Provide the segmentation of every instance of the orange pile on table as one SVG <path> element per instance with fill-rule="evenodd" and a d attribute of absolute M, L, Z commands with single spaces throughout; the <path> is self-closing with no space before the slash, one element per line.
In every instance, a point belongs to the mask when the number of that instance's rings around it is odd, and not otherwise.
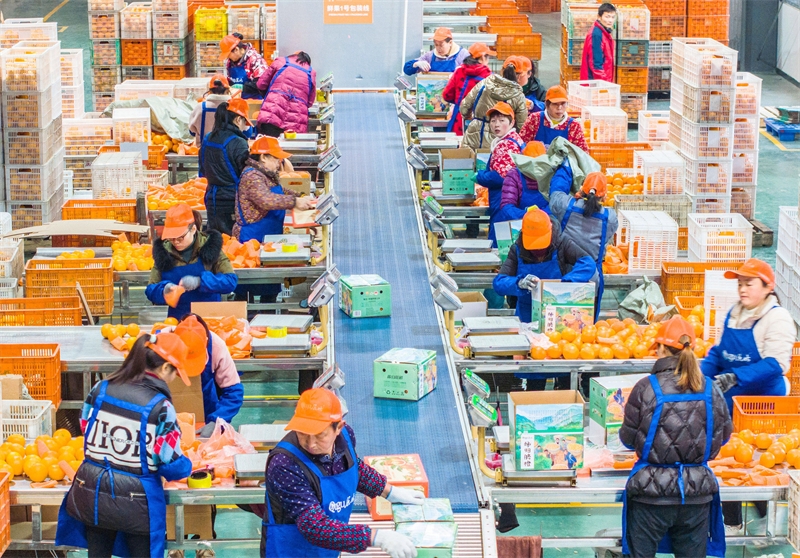
<path fill-rule="evenodd" d="M 260 255 L 261 245 L 257 240 L 253 239 L 243 243 L 223 233 L 223 245 L 222 250 L 231 262 L 234 268 L 256 268 L 260 266 Z"/>
<path fill-rule="evenodd" d="M 208 182 L 205 178 L 195 178 L 185 183 L 165 186 L 151 184 L 148 189 L 147 194 L 147 205 L 149 210 L 165 210 L 175 205 L 183 203 L 188 204 L 192 209 L 200 211 L 205 211 L 204 198 Z"/>
<path fill-rule="evenodd" d="M 266 337 L 266 333 L 255 329 L 250 329 L 247 321 L 238 319 L 233 316 L 229 316 L 224 318 L 206 318 L 205 320 L 210 330 L 219 336 L 226 344 L 233 359 L 250 359 L 251 347 L 252 338 L 262 338 Z"/>
<path fill-rule="evenodd" d="M 796 469 L 800 468 L 800 429 L 795 429 L 786 435 L 776 435 L 765 433 L 756 434 L 747 429 L 733 435 L 728 443 L 723 446 L 717 459 L 710 461 L 709 465 L 724 486 L 784 486 L 790 484 L 787 470 L 791 467 Z"/>

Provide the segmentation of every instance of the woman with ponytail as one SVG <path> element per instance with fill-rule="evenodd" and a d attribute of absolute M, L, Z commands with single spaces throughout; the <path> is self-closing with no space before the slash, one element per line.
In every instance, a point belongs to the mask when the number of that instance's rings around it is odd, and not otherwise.
<path fill-rule="evenodd" d="M 688 558 L 725 555 L 725 539 L 718 483 L 707 462 L 715 458 L 732 433 L 732 424 L 723 395 L 714 382 L 703 376 L 693 350 L 696 339 L 693 326 L 678 315 L 660 325 L 654 344 L 658 358 L 649 377 L 641 379 L 632 389 L 625 407 L 624 422 L 619 432 L 621 442 L 636 453 L 638 460 L 631 471 L 623 498 L 623 554 L 637 558 L 654 557 L 657 552 Z"/>

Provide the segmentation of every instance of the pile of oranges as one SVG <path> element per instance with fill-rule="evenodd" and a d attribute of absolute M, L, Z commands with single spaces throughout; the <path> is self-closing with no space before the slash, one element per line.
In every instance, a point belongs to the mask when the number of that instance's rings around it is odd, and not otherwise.
<path fill-rule="evenodd" d="M 109 323 L 101 325 L 101 335 L 111 343 L 114 348 L 120 351 L 129 351 L 133 346 L 140 333 L 140 326 L 135 323 L 114 325 Z"/>
<path fill-rule="evenodd" d="M 175 205 L 183 203 L 188 204 L 192 209 L 200 211 L 205 211 L 204 198 L 208 182 L 205 178 L 196 178 L 188 181 L 186 183 L 164 186 L 156 184 L 150 184 L 146 195 L 147 199 L 147 206 L 149 211 L 162 210 L 166 210 Z"/>
<path fill-rule="evenodd" d="M 56 257 L 57 260 L 72 259 L 91 259 L 95 258 L 95 254 L 94 250 L 90 249 L 86 249 L 84 250 L 79 250 L 63 252 Z"/>
<path fill-rule="evenodd" d="M 758 461 L 759 465 L 769 468 L 785 463 L 795 468 L 800 468 L 800 429 L 794 429 L 786 436 L 775 436 L 765 433 L 755 434 L 749 430 L 744 430 L 732 435 L 728 443 L 720 449 L 720 458 L 734 458 L 737 463 L 750 466 L 754 465 L 754 456 L 756 448 L 761 451 Z"/>
<path fill-rule="evenodd" d="M 52 436 L 43 435 L 36 438 L 34 442 L 27 444 L 25 438 L 19 434 L 11 434 L 0 447 L 0 471 L 5 471 L 14 476 L 20 476 L 24 474 L 31 482 L 40 483 L 48 479 L 52 481 L 61 481 L 66 477 L 71 478 L 80 466 L 84 458 L 84 437 L 73 438 L 67 429 L 58 429 Z"/>
<path fill-rule="evenodd" d="M 546 348 L 535 346 L 531 348 L 531 357 L 535 360 L 555 359 L 576 360 L 591 360 L 596 359 L 607 360 L 616 359 L 620 360 L 650 358 L 655 358 L 656 353 L 651 349 L 659 328 L 658 324 L 637 325 L 633 319 L 627 318 L 623 320 L 613 319 L 599 321 L 594 325 L 584 326 L 581 331 L 569 328 L 546 334 L 552 345 Z M 698 338 L 694 349 L 695 355 L 699 358 L 704 357 L 713 345 L 713 342 L 706 342 Z M 700 329 L 702 334 L 702 323 Z"/>
<path fill-rule="evenodd" d="M 137 243 L 132 243 L 126 240 L 122 241 L 117 240 L 112 243 L 112 266 L 115 271 L 150 271 L 154 265 L 154 260 L 152 257 L 152 245 L 141 245 Z"/>
<path fill-rule="evenodd" d="M 608 191 L 604 202 L 604 206 L 613 207 L 615 202 L 615 197 L 620 194 L 626 195 L 629 194 L 642 194 L 644 187 L 643 183 L 644 179 L 643 175 L 639 175 L 631 176 L 620 173 L 616 173 L 612 175 L 607 174 L 606 177 Z"/>

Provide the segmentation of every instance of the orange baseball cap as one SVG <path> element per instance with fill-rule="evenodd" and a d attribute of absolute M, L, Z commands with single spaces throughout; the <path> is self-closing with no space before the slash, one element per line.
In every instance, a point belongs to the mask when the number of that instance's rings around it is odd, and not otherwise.
<path fill-rule="evenodd" d="M 525 72 L 533 69 L 532 62 L 525 56 L 519 55 L 516 56 L 519 66 L 514 65 L 518 70 L 518 72 Z"/>
<path fill-rule="evenodd" d="M 550 245 L 552 237 L 552 226 L 550 218 L 548 214 L 534 206 L 528 209 L 522 221 L 522 228 L 521 232 L 523 247 L 528 250 L 539 250 L 547 248 Z"/>
<path fill-rule="evenodd" d="M 741 277 L 759 278 L 769 285 L 775 285 L 775 275 L 771 266 L 764 261 L 754 258 L 749 258 L 737 271 L 725 271 L 724 276 L 728 279 L 737 279 Z"/>
<path fill-rule="evenodd" d="M 552 87 L 548 89 L 545 100 L 555 103 L 568 102 L 568 96 L 566 90 L 561 86 L 557 85 Z"/>
<path fill-rule="evenodd" d="M 451 29 L 444 27 L 440 27 L 435 30 L 432 39 L 435 41 L 442 41 L 448 39 L 452 39 L 453 37 Z"/>
<path fill-rule="evenodd" d="M 252 127 L 252 123 L 248 117 L 248 112 L 249 106 L 246 100 L 239 97 L 229 99 L 227 110 L 243 117 Z"/>
<path fill-rule="evenodd" d="M 224 37 L 220 42 L 220 52 L 221 50 L 220 59 L 221 61 L 225 61 L 229 56 L 233 49 L 239 45 L 242 41 L 238 38 L 232 34 Z"/>
<path fill-rule="evenodd" d="M 494 113 L 504 114 L 511 118 L 512 122 L 515 120 L 515 114 L 513 108 L 508 104 L 502 101 L 499 101 L 492 107 L 486 112 L 486 118 L 490 119 Z"/>
<path fill-rule="evenodd" d="M 468 51 L 472 57 L 477 59 L 484 55 L 496 56 L 496 52 L 489 49 L 488 45 L 485 43 L 479 42 L 475 43 L 469 47 Z"/>
<path fill-rule="evenodd" d="M 219 86 L 223 86 L 230 89 L 230 84 L 226 76 L 222 74 L 218 73 L 211 77 L 209 84 L 209 89 Z"/>
<path fill-rule="evenodd" d="M 650 349 L 654 349 L 660 344 L 679 349 L 683 349 L 686 342 L 690 348 L 694 348 L 696 338 L 693 325 L 680 316 L 674 316 L 660 325 L 654 342 Z M 685 337 L 684 342 L 680 340 Z"/>
<path fill-rule="evenodd" d="M 526 144 L 521 154 L 530 157 L 537 157 L 545 154 L 546 150 L 544 144 L 539 141 L 531 141 Z"/>
<path fill-rule="evenodd" d="M 522 71 L 522 64 L 519 59 L 520 57 L 515 55 L 511 55 L 506 58 L 503 63 L 502 68 L 504 69 L 510 65 L 513 65 L 518 74 Z"/>
<path fill-rule="evenodd" d="M 198 321 L 196 316 L 190 315 L 176 326 L 173 332 L 183 340 L 189 351 L 184 363 L 188 377 L 194 377 L 200 375 L 204 370 L 209 358 L 208 349 L 208 335 L 202 324 Z"/>
<path fill-rule="evenodd" d="M 588 195 L 593 189 L 597 197 L 604 197 L 607 192 L 607 183 L 605 175 L 602 172 L 596 171 L 590 173 L 587 175 L 581 188 L 581 192 Z"/>
<path fill-rule="evenodd" d="M 250 147 L 250 153 L 254 155 L 267 154 L 280 159 L 285 159 L 291 157 L 291 154 L 281 149 L 278 138 L 267 136 L 259 136 Z"/>
<path fill-rule="evenodd" d="M 178 238 L 185 233 L 190 225 L 195 224 L 195 218 L 191 207 L 187 204 L 178 204 L 168 209 L 166 213 L 164 226 L 161 234 L 161 238 L 167 240 Z"/>
<path fill-rule="evenodd" d="M 333 423 L 342 421 L 342 411 L 341 404 L 337 396 L 330 390 L 323 388 L 314 388 L 304 391 L 299 400 L 293 417 L 286 426 L 285 430 L 299 432 L 310 435 L 318 435 Z"/>
<path fill-rule="evenodd" d="M 175 333 L 165 333 L 151 334 L 145 345 L 156 353 L 177 369 L 178 373 L 182 380 L 187 386 L 191 385 L 186 367 L 186 363 L 189 353 L 189 349 L 183 339 Z"/>

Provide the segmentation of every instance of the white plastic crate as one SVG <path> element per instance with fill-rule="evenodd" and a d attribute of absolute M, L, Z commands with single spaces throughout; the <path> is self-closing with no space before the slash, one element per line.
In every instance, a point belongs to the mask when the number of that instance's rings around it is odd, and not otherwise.
<path fill-rule="evenodd" d="M 68 87 L 62 86 L 61 100 L 62 108 L 62 114 L 63 118 L 82 118 L 85 112 L 84 84 L 73 87 Z"/>
<path fill-rule="evenodd" d="M 30 19 L 7 19 L 2 23 L 0 23 L 0 49 L 6 49 L 12 47 L 21 41 L 32 40 L 58 41 L 58 24 L 54 22 L 43 22 L 43 18 L 32 18 Z"/>
<path fill-rule="evenodd" d="M 195 72 L 198 77 L 202 77 L 207 80 L 208 80 L 212 77 L 217 74 L 224 74 L 225 70 L 224 68 L 203 68 L 195 66 Z"/>
<path fill-rule="evenodd" d="M 690 213 L 689 217 L 689 261 L 708 262 L 743 262 L 751 257 L 753 227 L 745 218 L 737 214 L 712 214 Z"/>
<path fill-rule="evenodd" d="M 788 263 L 787 259 L 779 253 L 776 253 L 776 260 L 775 270 L 776 278 L 776 291 L 779 286 L 782 292 L 785 293 L 791 288 L 791 274 L 793 273 L 793 269 L 790 263 Z M 781 302 L 785 302 L 785 298 L 783 298 Z"/>
<path fill-rule="evenodd" d="M 562 2 L 562 7 L 566 9 L 561 12 L 566 15 L 565 20 L 562 24 L 566 27 L 569 39 L 584 38 L 591 30 L 597 18 L 597 5 L 590 3 L 572 3 Z"/>
<path fill-rule="evenodd" d="M 733 148 L 733 124 L 717 124 L 695 123 L 688 120 L 673 110 L 670 110 L 670 142 L 679 148 L 684 155 L 693 159 L 716 158 L 730 158 Z"/>
<path fill-rule="evenodd" d="M 656 111 L 640 111 L 638 118 L 638 141 L 651 143 L 656 142 L 669 142 L 669 130 L 670 126 L 668 110 Z"/>
<path fill-rule="evenodd" d="M 209 80 L 204 77 L 190 77 L 182 79 L 175 84 L 174 96 L 176 99 L 187 100 L 194 100 L 199 101 L 208 89 Z"/>
<path fill-rule="evenodd" d="M 35 400 L 2 400 L 2 434 L 4 439 L 13 434 L 23 435 L 27 442 L 33 442 L 37 437 L 45 435 L 51 436 L 53 432 L 51 410 L 52 402 Z"/>
<path fill-rule="evenodd" d="M 109 66 L 118 66 L 121 62 L 121 44 L 119 39 L 111 39 L 109 40 L 95 40 L 91 41 L 92 45 L 91 56 L 91 61 L 94 66 L 108 67 Z"/>
<path fill-rule="evenodd" d="M 63 205 L 63 189 L 59 188 L 50 200 L 44 201 L 8 201 L 7 205 L 12 216 L 13 224 L 13 228 L 16 229 L 39 226 L 60 219 L 60 212 Z"/>
<path fill-rule="evenodd" d="M 670 41 L 650 41 L 648 53 L 648 67 L 671 67 L 671 61 L 672 45 Z"/>
<path fill-rule="evenodd" d="M 64 150 L 62 146 L 44 165 L 5 165 L 6 199 L 10 201 L 19 201 L 30 200 L 41 201 L 50 199 L 63 184 L 64 160 Z"/>
<path fill-rule="evenodd" d="M 130 142 L 135 143 L 139 142 L 150 143 L 150 108 L 114 108 L 112 117 L 114 141 L 118 145 L 124 142 Z"/>
<path fill-rule="evenodd" d="M 21 278 L 24 270 L 24 246 L 22 240 L 18 240 L 4 239 L 0 247 L 0 278 Z M 12 219 L 12 227 L 13 225 L 13 217 Z"/>
<path fill-rule="evenodd" d="M 759 116 L 761 100 L 762 79 L 748 72 L 736 72 L 735 116 L 750 116 L 755 117 Z"/>
<path fill-rule="evenodd" d="M 91 164 L 93 196 L 95 199 L 110 198 L 128 198 L 135 197 L 137 193 L 144 190 L 143 172 L 141 154 L 128 152 L 101 153 Z"/>
<path fill-rule="evenodd" d="M 587 80 L 585 81 L 572 81 L 568 82 L 568 103 L 571 110 L 576 111 L 585 107 L 594 106 L 592 107 L 603 106 L 620 108 L 620 102 L 621 86 L 601 80 Z"/>
<path fill-rule="evenodd" d="M 789 266 L 793 265 L 795 245 L 795 241 L 798 237 L 798 210 L 797 206 L 781 206 L 779 210 L 778 233 L 776 254 L 786 261 Z"/>
<path fill-rule="evenodd" d="M 107 12 L 89 12 L 89 38 L 93 40 L 100 39 L 120 39 L 120 11 L 109 11 Z"/>
<path fill-rule="evenodd" d="M 673 75 L 676 75 L 693 87 L 720 87 L 731 88 L 735 86 L 735 79 L 738 57 L 737 51 L 727 47 L 715 40 L 706 38 L 673 38 L 672 53 L 672 59 Z"/>
<path fill-rule="evenodd" d="M 738 289 L 738 281 L 734 279 L 726 279 L 723 271 L 705 270 L 704 304 L 705 313 L 704 320 L 704 339 L 712 339 L 716 340 L 720 338 L 728 312 L 739 300 Z"/>
<path fill-rule="evenodd" d="M 680 194 L 684 193 L 685 171 L 685 163 L 679 154 L 673 151 L 634 151 L 634 173 L 643 176 L 643 194 L 663 195 Z"/>
<path fill-rule="evenodd" d="M 164 98 L 170 98 L 174 96 L 174 92 L 175 86 L 173 82 L 166 80 L 135 80 L 124 82 L 115 86 L 115 101 L 124 101 L 151 98 L 155 97 Z M 149 121 L 149 109 L 147 109 L 148 115 L 148 123 Z"/>
<path fill-rule="evenodd" d="M 18 278 L 0 278 L 0 299 L 4 299 L 17 298 L 19 293 L 19 289 Z"/>
<path fill-rule="evenodd" d="M 88 11 L 118 11 L 122 10 L 125 6 L 124 0 L 88 0 Z"/>
<path fill-rule="evenodd" d="M 93 107 L 95 111 L 102 112 L 112 103 L 114 102 L 114 98 L 115 96 L 113 92 L 94 92 L 93 95 Z"/>
<path fill-rule="evenodd" d="M 733 122 L 734 110 L 734 88 L 699 88 L 688 85 L 680 78 L 673 74 L 671 78 L 670 109 L 681 115 L 689 121 L 700 123 L 720 123 L 724 124 Z"/>
<path fill-rule="evenodd" d="M 60 84 L 56 84 L 42 92 L 36 93 L 10 92 L 2 94 L 3 125 L 7 128 L 44 128 L 61 114 L 61 89 Z"/>
<path fill-rule="evenodd" d="M 151 2 L 132 2 L 120 11 L 120 37 L 123 39 L 153 39 L 153 11 Z"/>
<path fill-rule="evenodd" d="M 262 7 L 262 34 L 263 40 L 270 41 L 276 41 L 276 7 L 273 5 L 266 5 Z"/>
<path fill-rule="evenodd" d="M 691 204 L 691 212 L 695 213 L 714 214 L 725 214 L 730 213 L 731 201 L 731 196 L 713 196 L 699 195 L 697 196 L 687 195 Z"/>
<path fill-rule="evenodd" d="M 259 40 L 261 37 L 261 15 L 259 6 L 252 6 L 240 7 L 230 6 L 228 10 L 228 34 L 237 33 L 242 34 L 245 40 Z"/>
<path fill-rule="evenodd" d="M 95 93 L 106 92 L 112 92 L 111 99 L 113 102 L 113 92 L 116 85 L 121 82 L 121 66 L 92 66 L 92 89 Z M 96 106 L 95 111 L 99 110 Z"/>
<path fill-rule="evenodd" d="M 53 85 L 60 83 L 60 41 L 23 41 L 12 47 L 0 52 L 0 69 L 3 91 L 23 91 L 27 92 L 36 91 L 41 92 Z"/>
<path fill-rule="evenodd" d="M 732 182 L 734 187 L 745 185 L 756 185 L 758 174 L 758 156 L 759 152 L 757 151 L 751 151 L 735 152 L 732 159 Z"/>
<path fill-rule="evenodd" d="M 643 5 L 632 6 L 620 5 L 617 9 L 618 16 L 617 29 L 617 38 L 620 40 L 633 40 L 638 39 L 649 40 L 650 36 L 650 11 L 647 6 Z"/>
<path fill-rule="evenodd" d="M 788 497 L 788 539 L 790 544 L 795 548 L 800 548 L 800 471 L 796 470 L 786 470 L 790 478 Z"/>
<path fill-rule="evenodd" d="M 0 212 L 0 237 L 4 236 L 12 231 L 12 221 L 11 214 L 6 212 Z M 9 240 L 0 238 L 0 245 L 5 245 L 3 244 L 11 241 Z"/>
<path fill-rule="evenodd" d="M 66 169 L 73 173 L 73 193 L 81 191 L 87 191 L 90 198 L 93 191 L 92 187 L 91 164 L 96 157 L 93 155 L 88 157 L 65 157 L 65 163 Z"/>
<path fill-rule="evenodd" d="M 698 160 L 682 156 L 685 163 L 686 174 L 685 189 L 687 194 L 695 196 L 708 196 L 712 197 L 729 196 L 732 188 L 732 161 L 728 159 L 708 159 Z"/>
<path fill-rule="evenodd" d="M 169 172 L 162 170 L 143 170 L 144 189 L 147 190 L 150 185 L 155 185 L 163 187 L 167 187 L 169 184 Z"/>
<path fill-rule="evenodd" d="M 60 116 L 45 128 L 10 128 L 4 131 L 4 151 L 6 165 L 41 165 L 50 160 L 57 151 L 63 147 L 62 120 Z"/>
<path fill-rule="evenodd" d="M 614 143 L 625 143 L 627 139 L 628 115 L 620 108 L 604 106 L 585 106 L 582 110 L 582 118 L 585 136 L 589 142 Z"/>
<path fill-rule="evenodd" d="M 63 124 L 64 134 L 64 142 L 67 156 L 96 156 L 99 148 L 103 145 L 112 143 L 113 137 L 113 123 L 111 118 L 83 118 L 81 119 L 66 119 Z"/>
<path fill-rule="evenodd" d="M 620 210 L 618 214 L 619 218 L 619 225 L 616 240 L 617 245 L 628 244 L 628 274 L 636 274 L 645 273 L 656 274 L 660 273 L 663 262 L 673 261 L 677 260 L 678 240 L 678 223 L 667 213 L 660 211 Z"/>
<path fill-rule="evenodd" d="M 64 184 L 63 188 L 64 194 L 64 199 L 65 203 L 70 200 L 74 198 L 74 188 L 73 179 L 74 173 L 70 170 L 64 170 Z"/>
<path fill-rule="evenodd" d="M 60 70 L 62 87 L 68 87 L 83 86 L 84 80 L 83 53 L 83 49 L 61 49 L 60 58 L 61 56 L 61 65 Z"/>
<path fill-rule="evenodd" d="M 187 0 L 152 0 L 153 10 L 156 12 L 175 12 L 180 10 L 187 5 Z"/>
<path fill-rule="evenodd" d="M 691 209 L 691 202 L 685 194 L 669 195 L 620 195 L 615 196 L 615 208 L 619 211 L 631 210 L 650 211 L 662 211 L 672 217 L 680 228 L 684 228 L 688 227 L 688 221 L 687 216 Z"/>
<path fill-rule="evenodd" d="M 647 109 L 647 103 L 648 97 L 647 93 L 622 93 L 620 100 L 620 108 L 628 115 L 628 122 L 638 122 L 638 115 Z"/>
<path fill-rule="evenodd" d="M 138 82 L 141 88 L 141 81 L 153 81 L 154 74 L 153 71 L 153 66 L 122 66 L 122 82 L 114 87 L 115 91 L 118 86 L 127 82 L 129 84 L 134 81 Z M 115 100 L 119 100 L 115 96 Z"/>
<path fill-rule="evenodd" d="M 759 127 L 759 117 L 750 118 L 746 117 L 736 117 L 734 124 L 734 138 L 733 147 L 734 151 L 758 150 L 759 145 L 760 132 Z"/>
<path fill-rule="evenodd" d="M 221 67 L 222 63 L 219 58 L 220 57 L 219 42 L 197 42 L 195 46 L 195 59 L 197 68 L 212 68 L 216 69 Z"/>
<path fill-rule="evenodd" d="M 188 34 L 188 9 L 185 1 L 179 10 L 171 11 L 158 11 L 154 13 L 153 20 L 153 35 L 154 39 L 172 39 L 176 40 L 181 39 Z"/>
<path fill-rule="evenodd" d="M 749 220 L 755 218 L 756 200 L 756 185 L 741 185 L 732 189 L 731 198 L 731 208 L 730 212 L 739 214 Z"/>

